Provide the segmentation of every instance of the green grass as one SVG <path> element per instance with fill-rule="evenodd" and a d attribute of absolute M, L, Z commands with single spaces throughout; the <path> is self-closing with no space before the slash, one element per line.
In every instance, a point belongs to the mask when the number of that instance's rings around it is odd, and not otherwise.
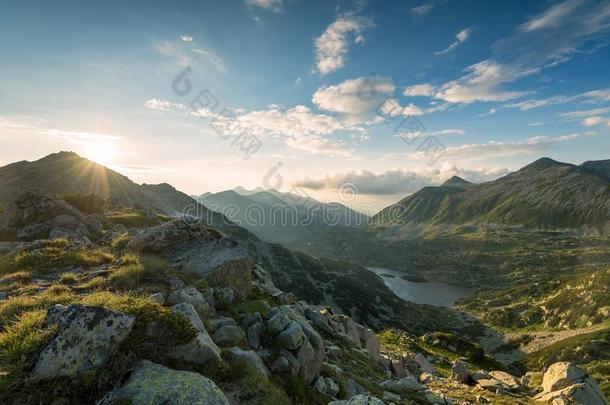
<path fill-rule="evenodd" d="M 107 200 L 95 194 L 91 193 L 71 193 L 69 194 L 65 194 L 57 195 L 53 196 L 53 198 L 64 201 L 74 206 L 81 212 L 86 214 L 90 214 L 103 212 L 107 205 Z"/>
<path fill-rule="evenodd" d="M 153 217 L 150 217 L 141 212 L 130 209 L 124 209 L 112 212 L 107 214 L 104 221 L 109 225 L 118 224 L 125 226 L 127 228 L 144 228 L 157 225 L 167 220 L 163 217 L 157 215 Z"/>
<path fill-rule="evenodd" d="M 128 254 L 122 257 L 122 266 L 114 271 L 109 278 L 109 284 L 114 287 L 123 290 L 131 290 L 136 289 L 146 284 L 162 284 L 171 272 L 171 267 L 167 261 L 156 256 L 148 255 L 138 256 L 134 254 Z"/>
<path fill-rule="evenodd" d="M 8 324 L 17 320 L 23 313 L 36 310 L 45 310 L 56 304 L 62 304 L 64 305 L 72 303 L 77 299 L 76 295 L 66 286 L 58 284 L 53 286 L 41 293 L 36 295 L 19 295 L 11 297 L 8 299 L 0 302 L 0 323 L 4 324 Z"/>

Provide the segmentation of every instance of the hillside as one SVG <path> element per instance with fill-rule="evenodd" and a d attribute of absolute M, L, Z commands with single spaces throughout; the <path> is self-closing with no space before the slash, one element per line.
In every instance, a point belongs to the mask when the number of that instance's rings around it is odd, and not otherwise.
<path fill-rule="evenodd" d="M 385 209 L 373 217 L 372 222 L 373 226 L 445 226 L 469 224 L 497 224 L 545 229 L 594 229 L 600 232 L 608 231 L 608 221 L 610 221 L 610 189 L 608 181 L 608 168 L 610 161 L 587 162 L 579 166 L 559 162 L 546 158 L 542 158 L 519 170 L 494 181 L 478 184 L 469 184 L 461 182 L 446 183 L 437 187 L 426 187 L 412 195 Z"/>

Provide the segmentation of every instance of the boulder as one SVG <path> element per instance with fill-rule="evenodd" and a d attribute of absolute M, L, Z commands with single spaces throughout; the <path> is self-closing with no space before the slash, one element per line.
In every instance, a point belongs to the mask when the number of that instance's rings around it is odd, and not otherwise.
<path fill-rule="evenodd" d="M 596 381 L 582 369 L 574 364 L 569 362 L 559 362 L 550 365 L 544 374 L 542 384 L 543 392 L 537 395 L 536 399 L 540 401 L 553 401 L 566 400 L 568 404 L 606 405 L 610 404 L 602 392 Z"/>
<path fill-rule="evenodd" d="M 261 344 L 261 339 L 263 328 L 263 324 L 260 322 L 256 322 L 248 327 L 246 334 L 248 344 L 251 348 L 256 350 L 260 348 Z"/>
<path fill-rule="evenodd" d="M 309 308 L 305 308 L 304 314 L 308 320 L 312 323 L 314 327 L 327 333 L 332 336 L 334 336 L 335 332 L 330 323 L 328 318 L 319 311 L 315 311 Z"/>
<path fill-rule="evenodd" d="M 137 232 L 127 246 L 128 250 L 161 253 L 189 241 L 198 240 L 207 240 L 213 238 L 213 233 L 209 232 L 205 226 L 189 224 L 181 219 L 177 219 L 172 221 L 166 222 L 160 225 L 144 229 Z"/>
<path fill-rule="evenodd" d="M 232 288 L 224 287 L 214 289 L 214 300 L 216 309 L 228 309 L 233 303 L 235 299 L 235 294 Z"/>
<path fill-rule="evenodd" d="M 116 396 L 116 402 L 121 403 L 125 402 L 134 405 L 162 404 L 183 405 L 199 404 L 204 405 L 229 405 L 229 402 L 224 394 L 213 381 L 195 372 L 174 370 L 142 359 L 137 365 L 126 383 L 119 390 Z"/>
<path fill-rule="evenodd" d="M 211 332 L 215 332 L 218 329 L 224 326 L 237 326 L 237 322 L 232 318 L 228 317 L 219 316 L 209 321 L 211 322 L 209 322 Z"/>
<path fill-rule="evenodd" d="M 470 371 L 468 369 L 465 363 L 460 360 L 455 360 L 452 366 L 450 378 L 455 381 L 462 384 L 469 384 L 471 381 Z"/>
<path fill-rule="evenodd" d="M 242 245 L 232 238 L 225 237 L 220 239 L 210 239 L 199 242 L 186 244 L 175 250 L 171 253 L 171 260 L 180 264 L 184 271 L 197 273 L 203 276 L 212 287 L 228 287 L 234 291 L 236 299 L 240 300 L 245 298 L 250 292 L 252 288 L 252 272 L 253 262 Z"/>
<path fill-rule="evenodd" d="M 161 293 L 154 293 L 156 294 L 151 294 L 149 297 L 150 300 L 159 304 L 160 305 L 164 305 L 166 300 L 165 294 Z"/>
<path fill-rule="evenodd" d="M 409 376 L 410 374 L 404 367 L 402 363 L 402 361 L 394 359 L 390 361 L 390 369 L 393 375 L 397 378 L 403 378 Z"/>
<path fill-rule="evenodd" d="M 188 286 L 174 291 L 168 296 L 167 302 L 169 305 L 173 305 L 181 303 L 186 303 L 190 304 L 194 307 L 198 314 L 204 318 L 209 318 L 210 314 L 210 308 L 202 293 L 192 286 Z"/>
<path fill-rule="evenodd" d="M 500 381 L 508 390 L 515 391 L 520 389 L 521 387 L 519 380 L 514 376 L 506 372 L 502 371 L 492 371 L 488 374 L 496 380 Z"/>
<path fill-rule="evenodd" d="M 290 352 L 282 349 L 279 356 L 274 362 L 272 366 L 272 371 L 275 373 L 289 373 L 292 375 L 297 375 L 300 370 L 300 364 L 298 359 Z"/>
<path fill-rule="evenodd" d="M 292 320 L 284 330 L 277 335 L 275 339 L 280 347 L 290 350 L 297 350 L 304 343 L 305 337 L 303 330 L 298 322 Z"/>
<path fill-rule="evenodd" d="M 135 317 L 99 306 L 70 305 L 66 308 L 54 307 L 45 323 L 58 325 L 59 331 L 42 350 L 38 356 L 32 375 L 33 379 L 48 379 L 63 376 L 71 376 L 83 371 L 99 369 L 103 367 L 122 342 L 129 334 L 135 321 Z"/>
<path fill-rule="evenodd" d="M 173 359 L 196 365 L 215 364 L 221 362 L 220 349 L 211 339 L 207 332 L 201 332 L 188 343 L 175 347 L 169 351 L 168 356 Z"/>
<path fill-rule="evenodd" d="M 371 396 L 367 394 L 359 394 L 347 400 L 335 401 L 329 402 L 328 405 L 385 405 L 383 401 L 377 397 Z"/>
<path fill-rule="evenodd" d="M 351 318 L 347 316 L 343 315 L 334 315 L 333 317 L 336 321 L 341 323 L 345 332 L 345 336 L 347 339 L 358 347 L 362 347 L 360 339 L 360 334 L 357 323 Z"/>
<path fill-rule="evenodd" d="M 378 338 L 376 334 L 372 330 L 365 327 L 357 324 L 357 327 L 359 332 L 361 347 L 368 350 L 370 358 L 377 361 L 381 362 L 382 361 L 380 353 L 380 343 Z"/>
<path fill-rule="evenodd" d="M 299 363 L 299 374 L 306 384 L 310 384 L 318 374 L 323 360 L 320 360 L 316 352 L 309 341 L 306 338 L 296 353 L 296 358 Z"/>
<path fill-rule="evenodd" d="M 339 392 L 339 387 L 332 378 L 320 376 L 314 381 L 313 385 L 314 389 L 320 393 L 331 397 L 335 397 Z"/>
<path fill-rule="evenodd" d="M 352 379 L 348 379 L 345 383 L 345 387 L 346 393 L 348 398 L 351 398 L 357 395 L 364 394 L 366 394 L 366 389 L 361 385 Z"/>
<path fill-rule="evenodd" d="M 258 374 L 263 376 L 266 378 L 270 378 L 270 373 L 268 369 L 260 357 L 257 353 L 251 350 L 243 350 L 237 347 L 233 347 L 227 351 L 227 357 L 230 362 L 245 366 L 250 367 L 255 370 Z"/>
<path fill-rule="evenodd" d="M 432 375 L 436 374 L 436 371 L 432 365 L 423 354 L 419 353 L 414 357 L 414 360 L 418 365 L 421 372 L 424 373 L 432 374 Z"/>
<path fill-rule="evenodd" d="M 289 324 L 291 322 L 287 315 L 282 311 L 277 311 L 269 320 L 267 323 L 267 328 L 271 336 L 275 336 L 285 329 Z"/>
<path fill-rule="evenodd" d="M 241 344 L 245 339 L 245 334 L 243 330 L 238 326 L 234 325 L 223 325 L 214 331 L 212 336 L 213 340 L 217 345 L 225 347 L 228 346 L 233 346 Z"/>
<path fill-rule="evenodd" d="M 381 383 L 380 384 L 381 387 L 386 390 L 398 394 L 407 394 L 413 392 L 422 391 L 426 389 L 426 387 L 418 382 L 414 377 L 411 376 L 403 378 L 399 380 L 388 380 Z"/>
<path fill-rule="evenodd" d="M 206 332 L 206 330 L 203 322 L 194 307 L 190 303 L 182 302 L 175 305 L 170 308 L 172 312 L 180 314 L 186 317 L 190 322 L 193 327 L 199 332 Z"/>

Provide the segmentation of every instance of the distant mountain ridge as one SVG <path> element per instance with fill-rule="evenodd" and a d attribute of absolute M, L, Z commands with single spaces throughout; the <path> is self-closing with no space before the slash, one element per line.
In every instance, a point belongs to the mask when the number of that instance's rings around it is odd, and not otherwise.
<path fill-rule="evenodd" d="M 586 162 L 579 166 L 560 162 L 547 158 L 541 158 L 517 171 L 493 181 L 477 184 L 468 183 L 458 178 L 453 178 L 437 187 L 427 187 L 382 210 L 371 219 L 372 226 L 415 226 L 438 225 L 480 224 L 502 224 L 547 229 L 572 229 L 584 227 L 594 227 L 601 231 L 605 228 L 608 230 L 610 218 L 610 160 L 594 161 Z"/>
<path fill-rule="evenodd" d="M 251 191 L 239 187 L 235 189 L 212 194 L 207 193 L 200 196 L 197 200 L 210 209 L 223 214 L 236 223 L 244 227 L 264 240 L 289 244 L 296 241 L 303 241 L 309 238 L 316 238 L 319 233 L 327 230 L 336 225 L 350 227 L 368 225 L 369 217 L 339 203 L 323 203 L 309 197 L 304 197 L 289 193 L 284 193 L 274 190 L 264 190 L 258 189 Z"/>

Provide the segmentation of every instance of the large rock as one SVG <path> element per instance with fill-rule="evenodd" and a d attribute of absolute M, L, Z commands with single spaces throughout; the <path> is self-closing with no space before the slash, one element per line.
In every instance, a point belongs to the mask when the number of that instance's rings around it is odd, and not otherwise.
<path fill-rule="evenodd" d="M 196 365 L 216 364 L 221 362 L 221 350 L 213 341 L 205 329 L 189 342 L 174 348 L 169 351 L 168 356 L 173 359 Z"/>
<path fill-rule="evenodd" d="M 414 377 L 410 376 L 409 377 L 405 377 L 398 380 L 388 380 L 381 383 L 380 386 L 384 389 L 391 392 L 398 394 L 406 394 L 419 391 L 422 391 L 426 389 L 426 387 L 418 382 Z"/>
<path fill-rule="evenodd" d="M 293 320 L 284 330 L 277 335 L 275 339 L 280 347 L 290 350 L 296 350 L 302 345 L 305 340 L 305 336 L 303 331 L 299 323 Z"/>
<path fill-rule="evenodd" d="M 255 322 L 255 323 L 249 326 L 246 333 L 248 345 L 253 349 L 258 350 L 261 345 L 261 338 L 263 330 L 263 323 L 259 322 Z"/>
<path fill-rule="evenodd" d="M 207 318 L 210 316 L 210 307 L 202 293 L 192 286 L 188 286 L 174 291 L 168 296 L 167 301 L 168 304 L 173 305 L 181 303 L 186 303 L 191 304 L 200 316 Z"/>
<path fill-rule="evenodd" d="M 272 337 L 278 334 L 282 331 L 289 325 L 291 321 L 289 317 L 282 311 L 277 311 L 269 320 L 267 323 L 267 328 Z"/>
<path fill-rule="evenodd" d="M 214 382 L 199 374 L 194 372 L 173 370 L 143 359 L 137 366 L 124 386 L 118 391 L 116 398 L 119 403 L 125 402 L 135 405 L 151 405 L 155 404 L 188 405 L 194 404 L 207 405 L 229 405 L 229 402 L 223 392 L 218 388 Z"/>
<path fill-rule="evenodd" d="M 255 370 L 258 374 L 263 376 L 266 378 L 270 378 L 270 373 L 268 369 L 260 357 L 256 352 L 249 350 L 243 350 L 237 347 L 233 347 L 227 351 L 227 356 L 230 361 L 239 365 L 250 367 Z"/>
<path fill-rule="evenodd" d="M 243 330 L 239 326 L 233 325 L 223 325 L 214 331 L 212 337 L 214 341 L 217 345 L 224 346 L 231 346 L 238 345 L 245 341 L 246 336 Z"/>
<path fill-rule="evenodd" d="M 376 334 L 372 330 L 365 327 L 357 324 L 357 327 L 359 332 L 361 345 L 364 349 L 368 350 L 370 358 L 377 361 L 381 362 L 382 360 L 380 352 L 380 343 L 378 338 Z"/>
<path fill-rule="evenodd" d="M 543 392 L 538 395 L 536 399 L 542 401 L 551 401 L 557 399 L 565 399 L 569 404 L 603 405 L 607 405 L 608 401 L 604 396 L 596 381 L 582 369 L 574 364 L 567 362 L 559 362 L 551 365 L 544 374 L 542 384 Z"/>
<path fill-rule="evenodd" d="M 462 384 L 469 384 L 472 380 L 471 376 L 466 364 L 460 360 L 455 360 L 452 366 L 450 378 L 455 381 Z"/>
<path fill-rule="evenodd" d="M 66 308 L 56 306 L 47 320 L 46 324 L 58 324 L 59 331 L 40 353 L 32 373 L 34 379 L 46 379 L 64 376 L 71 376 L 87 370 L 95 370 L 104 366 L 111 356 L 118 348 L 120 344 L 129 334 L 135 321 L 135 317 L 119 312 L 96 306 L 72 305 Z"/>
<path fill-rule="evenodd" d="M 514 376 L 506 372 L 502 371 L 492 371 L 488 374 L 496 380 L 500 381 L 506 388 L 512 391 L 520 390 L 521 386 L 519 380 Z"/>
<path fill-rule="evenodd" d="M 324 314 L 318 311 L 313 310 L 310 308 L 305 308 L 304 313 L 306 317 L 316 328 L 325 332 L 334 337 L 335 333 L 333 328 L 330 323 L 329 318 Z"/>
<path fill-rule="evenodd" d="M 182 220 L 178 219 L 157 226 L 144 229 L 139 231 L 132 239 L 127 246 L 129 250 L 140 251 L 154 252 L 158 253 L 167 251 L 186 242 L 196 240 L 209 240 L 216 235 L 201 225 L 197 225 L 189 224 Z"/>
<path fill-rule="evenodd" d="M 72 239 L 82 239 L 90 243 L 88 238 L 90 234 L 89 221 L 78 209 L 66 202 L 28 191 L 18 196 L 12 201 L 8 205 L 0 215 L 0 233 L 11 233 L 20 239 L 34 239 L 60 237 L 66 236 Z"/>
<path fill-rule="evenodd" d="M 359 394 L 347 400 L 335 401 L 329 402 L 329 405 L 385 405 L 383 401 L 376 397 L 365 394 Z"/>
<path fill-rule="evenodd" d="M 171 307 L 172 312 L 180 314 L 186 317 L 190 322 L 193 327 L 199 332 L 206 332 L 204 324 L 199 315 L 195 309 L 194 306 L 186 302 L 182 302 Z"/>
<path fill-rule="evenodd" d="M 414 360 L 418 365 L 421 372 L 424 373 L 432 374 L 432 375 L 436 374 L 436 370 L 423 354 L 419 353 L 414 357 Z"/>

